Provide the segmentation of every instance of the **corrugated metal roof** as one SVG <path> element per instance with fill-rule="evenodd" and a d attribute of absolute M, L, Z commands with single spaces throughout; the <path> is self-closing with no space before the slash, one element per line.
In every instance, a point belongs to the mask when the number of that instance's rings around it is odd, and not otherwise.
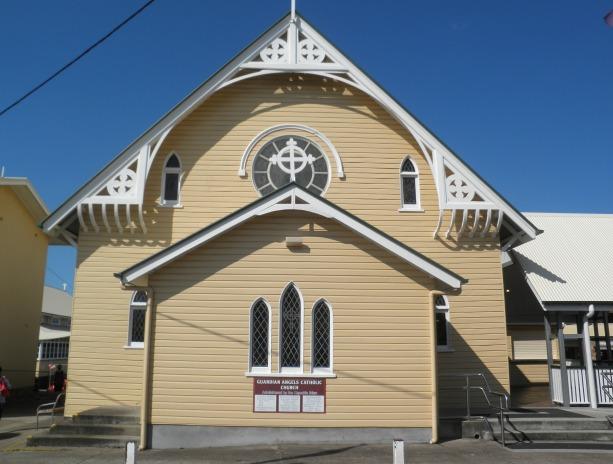
<path fill-rule="evenodd" d="M 72 310 L 72 296 L 64 291 L 53 288 L 45 285 L 43 294 L 42 311 L 44 313 L 70 317 Z"/>
<path fill-rule="evenodd" d="M 513 249 L 517 260 L 526 273 L 529 282 L 542 302 L 613 302 L 613 215 L 546 213 L 525 213 L 529 220 L 545 232 L 536 238 Z"/>

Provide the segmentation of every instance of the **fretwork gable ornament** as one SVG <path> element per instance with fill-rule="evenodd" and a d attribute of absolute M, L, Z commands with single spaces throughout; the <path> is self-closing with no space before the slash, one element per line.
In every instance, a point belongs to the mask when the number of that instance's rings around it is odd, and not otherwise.
<path fill-rule="evenodd" d="M 109 233 L 113 229 L 146 232 L 143 209 L 144 187 L 157 154 L 170 132 L 196 108 L 218 91 L 246 80 L 270 75 L 292 73 L 316 76 L 354 88 L 369 96 L 388 112 L 414 137 L 434 176 L 440 214 L 434 235 L 449 222 L 448 234 L 455 229 L 458 236 L 497 234 L 504 218 L 505 226 L 518 229 L 528 240 L 536 237 L 538 230 L 478 176 L 461 160 L 339 50 L 305 20 L 296 14 L 295 0 L 291 0 L 291 14 L 276 23 L 212 77 L 206 81 L 118 155 L 116 159 L 101 171 L 46 219 L 43 225 L 45 232 L 65 236 L 70 235 L 67 226 L 76 214 L 83 230 L 105 228 Z M 338 178 L 346 178 L 340 157 L 329 140 L 315 129 L 305 129 L 319 138 L 335 162 Z M 243 155 L 239 171 L 241 178 L 246 175 L 246 159 L 253 147 L 250 143 Z M 302 127 L 301 121 L 295 121 L 290 125 Z"/>

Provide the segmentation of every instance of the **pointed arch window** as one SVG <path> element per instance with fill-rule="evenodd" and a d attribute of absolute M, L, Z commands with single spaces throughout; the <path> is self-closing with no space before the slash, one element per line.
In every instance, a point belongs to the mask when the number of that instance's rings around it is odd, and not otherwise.
<path fill-rule="evenodd" d="M 179 156 L 175 153 L 171 153 L 167 158 L 164 164 L 162 179 L 161 204 L 165 206 L 180 206 L 180 186 L 182 170 Z"/>
<path fill-rule="evenodd" d="M 271 358 L 270 347 L 271 349 L 270 312 L 270 307 L 264 299 L 260 298 L 254 302 L 251 308 L 250 319 L 250 352 L 249 366 L 250 372 L 261 373 L 266 373 L 270 372 L 271 368 L 270 362 Z"/>
<path fill-rule="evenodd" d="M 128 341 L 128 346 L 135 348 L 142 348 L 144 345 L 145 319 L 147 307 L 147 294 L 143 291 L 137 291 L 133 293 L 130 305 L 130 307 Z"/>
<path fill-rule="evenodd" d="M 303 302 L 301 294 L 295 285 L 291 282 L 281 296 L 280 313 L 280 341 L 279 356 L 280 372 L 297 373 L 302 373 L 303 369 L 303 353 L 302 349 L 303 331 Z"/>
<path fill-rule="evenodd" d="M 438 351 L 450 351 L 451 349 L 449 329 L 449 313 L 450 307 L 448 298 L 444 295 L 437 295 L 435 299 L 436 337 L 437 335 L 437 347 Z"/>
<path fill-rule="evenodd" d="M 401 187 L 401 210 L 420 210 L 419 172 L 415 163 L 410 157 L 406 157 L 402 162 L 400 175 Z"/>
<path fill-rule="evenodd" d="M 312 321 L 312 369 L 313 373 L 327 373 L 332 372 L 332 314 L 330 305 L 324 300 L 320 300 L 313 306 Z"/>

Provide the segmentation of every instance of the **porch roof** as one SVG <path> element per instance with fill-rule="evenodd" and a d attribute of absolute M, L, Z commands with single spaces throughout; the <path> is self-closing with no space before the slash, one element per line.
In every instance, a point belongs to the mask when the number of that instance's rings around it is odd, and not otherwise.
<path fill-rule="evenodd" d="M 115 275 L 124 284 L 132 283 L 139 278 L 152 273 L 158 269 L 188 253 L 192 250 L 209 242 L 255 217 L 278 211 L 305 211 L 335 220 L 356 233 L 368 239 L 449 287 L 459 289 L 467 280 L 463 278 L 371 225 L 346 211 L 328 200 L 313 194 L 299 185 L 292 183 L 255 201 L 220 220 L 181 240 L 146 259 Z"/>
<path fill-rule="evenodd" d="M 529 213 L 525 213 L 529 220 L 545 232 L 532 241 L 522 244 L 512 251 L 524 272 L 530 286 L 541 303 L 613 303 L 613 214 Z"/>
<path fill-rule="evenodd" d="M 39 329 L 39 341 L 44 341 L 53 340 L 70 337 L 70 331 L 50 328 L 42 326 Z"/>

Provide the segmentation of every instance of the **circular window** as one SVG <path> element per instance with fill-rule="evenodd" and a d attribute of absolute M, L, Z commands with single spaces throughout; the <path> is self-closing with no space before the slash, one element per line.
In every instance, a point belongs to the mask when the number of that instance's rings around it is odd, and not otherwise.
<path fill-rule="evenodd" d="M 294 181 L 314 194 L 320 195 L 326 191 L 329 181 L 329 164 L 326 156 L 316 144 L 302 137 L 296 136 L 281 136 L 265 144 L 254 158 L 252 170 L 254 184 L 260 195 L 266 195 Z"/>

